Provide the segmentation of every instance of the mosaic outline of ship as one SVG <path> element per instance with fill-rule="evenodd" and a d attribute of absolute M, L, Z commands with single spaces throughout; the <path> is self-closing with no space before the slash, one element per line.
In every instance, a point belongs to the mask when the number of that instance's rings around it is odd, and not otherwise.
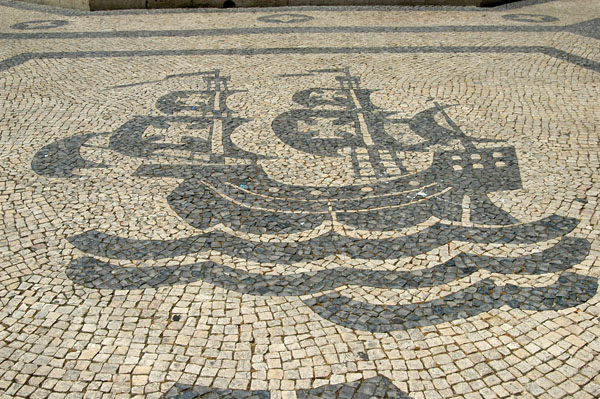
<path fill-rule="evenodd" d="M 322 317 L 349 328 L 376 331 L 388 331 L 468 317 L 505 305 L 533 310 L 560 309 L 585 303 L 597 291 L 596 279 L 567 271 L 590 253 L 588 240 L 566 236 L 579 224 L 576 219 L 555 215 L 524 224 L 489 200 L 488 193 L 522 188 L 515 147 L 504 145 L 478 148 L 476 142 L 495 143 L 499 141 L 468 137 L 438 103 L 411 118 L 393 119 L 394 113 L 384 111 L 371 103 L 371 90 L 360 88 L 360 80 L 347 69 L 313 70 L 309 74 L 333 74 L 339 87 L 313 88 L 297 92 L 292 99 L 301 107 L 283 112 L 273 122 L 273 131 L 283 142 L 300 151 L 334 157 L 349 153 L 358 184 L 335 187 L 325 187 L 285 184 L 270 178 L 259 164 L 264 157 L 238 147 L 230 137 L 237 127 L 248 121 L 227 108 L 227 97 L 232 94 L 227 81 L 218 71 L 200 72 L 206 89 L 171 92 L 156 101 L 161 115 L 134 116 L 114 132 L 78 135 L 47 145 L 36 154 L 31 165 L 39 175 L 76 179 L 80 169 L 110 166 L 83 158 L 81 149 L 97 138 L 109 136 L 106 150 L 146 160 L 136 171 L 135 176 L 183 178 L 167 199 L 174 212 L 203 233 L 178 240 L 137 240 L 93 230 L 68 238 L 72 245 L 89 255 L 72 261 L 66 273 L 74 282 L 95 288 L 131 289 L 187 283 L 203 280 L 222 287 L 256 295 L 312 295 L 303 301 Z M 344 268 L 282 276 L 248 273 L 210 262 L 174 267 L 121 268 L 110 263 L 110 259 L 160 259 L 216 249 L 233 257 L 260 262 L 270 258 L 275 263 L 290 264 L 337 256 L 361 259 L 393 259 L 416 256 L 456 240 L 483 244 L 514 243 L 525 245 L 561 238 L 552 248 L 525 256 L 500 258 L 462 254 L 434 267 L 417 271 L 387 271 Z M 348 284 L 392 289 L 423 288 L 455 281 L 482 269 L 502 274 L 536 274 L 561 273 L 556 283 L 547 287 L 525 287 L 498 284 L 488 277 L 448 296 L 423 303 L 400 305 L 374 305 L 348 298 L 334 290 Z M 356 230 L 407 232 L 390 238 L 364 239 L 332 229 L 294 243 L 254 241 L 246 234 L 288 235 L 314 231 L 324 225 L 337 225 Z M 425 152 L 435 148 L 431 167 L 408 175 L 398 152 Z M 390 123 L 403 123 L 424 140 L 407 146 L 386 133 L 385 126 Z M 167 130 L 174 123 L 205 132 L 203 138 L 184 134 L 178 143 L 166 143 L 158 132 Z M 326 139 L 309 128 L 320 119 L 328 119 L 341 130 L 326 133 Z M 441 143 L 460 142 L 462 150 L 439 150 Z M 434 116 L 440 114 L 448 126 L 439 125 Z M 371 173 L 376 181 L 359 179 Z"/>

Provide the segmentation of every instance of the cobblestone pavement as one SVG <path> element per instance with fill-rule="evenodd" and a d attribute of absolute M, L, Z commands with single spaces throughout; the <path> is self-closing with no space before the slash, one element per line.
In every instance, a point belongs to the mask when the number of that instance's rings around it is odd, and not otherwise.
<path fill-rule="evenodd" d="M 600 186 L 600 1 L 525 1 L 491 9 L 455 8 L 289 8 L 241 10 L 176 10 L 85 13 L 0 0 L 0 305 L 0 398 L 90 398 L 600 398 L 600 239 L 598 201 Z"/>

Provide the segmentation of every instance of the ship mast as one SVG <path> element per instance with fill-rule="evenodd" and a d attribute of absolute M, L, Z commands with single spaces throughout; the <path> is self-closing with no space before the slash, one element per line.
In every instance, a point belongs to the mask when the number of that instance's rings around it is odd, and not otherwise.
<path fill-rule="evenodd" d="M 210 141 L 211 162 L 223 163 L 225 152 L 223 140 L 223 119 L 230 117 L 230 112 L 227 111 L 225 102 L 228 92 L 227 82 L 229 78 L 220 76 L 219 71 L 216 70 L 203 77 L 207 85 L 207 91 L 211 92 L 213 96 L 212 101 L 212 110 L 210 110 L 213 122 L 210 132 Z"/>
<path fill-rule="evenodd" d="M 380 178 L 384 178 L 402 174 L 403 166 L 397 155 L 393 150 L 381 147 L 376 141 L 373 136 L 372 128 L 367 119 L 373 119 L 373 113 L 372 109 L 366 108 L 360 99 L 361 95 L 360 81 L 359 77 L 351 76 L 349 68 L 344 68 L 341 72 L 343 71 L 344 75 L 334 77 L 339 83 L 341 88 L 348 97 L 349 110 L 355 114 L 358 122 L 357 133 L 364 143 L 364 150 L 352 148 L 351 153 L 355 173 L 357 177 L 366 177 L 372 173 L 364 173 L 360 164 L 367 160 L 370 165 L 369 169 L 373 170 L 375 177 Z M 382 159 L 383 154 L 387 159 Z"/>

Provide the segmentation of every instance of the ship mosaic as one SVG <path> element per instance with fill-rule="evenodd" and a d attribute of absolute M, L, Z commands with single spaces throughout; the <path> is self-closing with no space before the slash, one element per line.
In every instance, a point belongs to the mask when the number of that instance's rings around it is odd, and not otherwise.
<path fill-rule="evenodd" d="M 303 88 L 292 95 L 293 107 L 283 111 L 271 121 L 272 132 L 289 148 L 318 158 L 343 160 L 354 177 L 352 184 L 325 186 L 288 183 L 272 178 L 261 163 L 278 159 L 276 155 L 258 154 L 235 143 L 231 135 L 249 121 L 228 107 L 227 97 L 240 91 L 231 86 L 229 77 L 217 70 L 189 74 L 203 81 L 204 89 L 173 91 L 156 100 L 156 115 L 136 115 L 113 132 L 87 132 L 48 144 L 35 155 L 31 167 L 41 176 L 64 179 L 79 179 L 83 169 L 111 168 L 115 166 L 86 159 L 81 149 L 104 143 L 104 150 L 120 154 L 122 158 L 142 160 L 134 176 L 183 179 L 167 198 L 168 204 L 182 220 L 197 229 L 197 235 L 169 240 L 141 240 L 92 229 L 68 239 L 83 254 L 67 266 L 67 276 L 76 284 L 93 289 L 134 290 L 204 281 L 225 289 L 258 296 L 296 296 L 321 317 L 346 328 L 374 332 L 387 332 L 467 318 L 501 307 L 537 311 L 566 309 L 587 302 L 597 291 L 597 279 L 575 273 L 571 268 L 583 261 L 591 250 L 588 240 L 568 235 L 578 226 L 579 220 L 555 214 L 535 221 L 522 222 L 490 200 L 489 193 L 522 189 L 521 173 L 516 150 L 509 142 L 472 136 L 464 132 L 447 112 L 457 104 L 444 104 L 432 99 L 414 116 L 379 108 L 370 100 L 374 90 L 362 88 L 361 78 L 347 68 L 303 71 L 297 76 L 316 76 L 331 82 L 329 86 Z M 456 241 L 474 244 L 517 243 L 525 248 L 550 241 L 555 244 L 523 256 L 505 257 L 465 252 L 426 269 L 389 270 L 343 267 L 281 275 L 254 273 L 210 261 L 173 266 L 122 266 L 122 260 L 140 261 L 162 259 L 215 250 L 234 259 L 289 265 L 337 256 L 355 260 L 389 260 L 416 256 Z M 347 285 L 395 290 L 417 290 L 451 283 L 480 271 L 490 272 L 484 278 L 446 296 L 411 304 L 374 304 L 346 296 L 340 289 Z M 555 282 L 542 288 L 496 283 L 492 274 L 529 276 L 556 274 Z M 361 237 L 360 231 L 383 233 Z M 294 79 L 293 73 L 281 79 Z"/>

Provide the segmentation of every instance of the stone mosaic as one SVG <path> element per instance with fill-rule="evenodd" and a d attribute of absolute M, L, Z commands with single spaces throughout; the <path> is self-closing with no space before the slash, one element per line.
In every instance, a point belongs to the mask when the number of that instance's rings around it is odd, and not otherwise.
<path fill-rule="evenodd" d="M 283 24 L 292 23 L 298 23 L 305 22 L 313 20 L 313 17 L 307 15 L 301 14 L 272 14 L 274 15 L 269 15 L 258 17 L 257 20 L 262 22 L 279 23 L 285 23 Z"/>
<path fill-rule="evenodd" d="M 62 20 L 33 20 L 35 21 L 30 21 L 18 23 L 11 26 L 12 29 L 21 30 L 43 30 L 50 29 L 66 25 L 68 24 L 68 21 Z"/>
<path fill-rule="evenodd" d="M 296 393 L 298 399 L 335 398 L 339 397 L 344 398 L 371 398 L 410 399 L 410 397 L 393 385 L 390 380 L 385 377 L 379 376 L 350 383 L 329 385 L 313 389 L 300 390 Z M 205 387 L 189 386 L 177 384 L 165 395 L 165 398 L 181 399 L 182 398 L 190 399 L 201 398 L 219 398 L 223 397 L 232 398 L 254 398 L 267 399 L 271 397 L 269 391 L 218 390 Z"/>
<path fill-rule="evenodd" d="M 600 54 L 597 44 L 600 15 L 594 6 L 565 0 L 530 2 L 483 11 L 448 8 L 293 8 L 281 10 L 66 13 L 61 21 L 43 19 L 52 9 L 1 1 L 0 102 L 0 206 L 4 239 L 0 244 L 0 390 L 7 398 L 567 398 L 594 398 L 600 396 L 600 308 L 598 304 L 598 101 Z"/>
<path fill-rule="evenodd" d="M 159 98 L 155 108 L 166 116 L 135 116 L 109 136 L 107 149 L 131 158 L 164 159 L 163 163 L 140 166 L 135 173 L 144 177 L 185 179 L 168 197 L 168 204 L 182 219 L 199 230 L 222 226 L 245 233 L 291 234 L 316 229 L 326 223 L 373 231 L 395 231 L 427 223 L 432 217 L 439 221 L 415 234 L 390 239 L 350 238 L 333 231 L 298 243 L 264 243 L 215 232 L 177 240 L 144 242 L 112 237 L 94 230 L 68 239 L 83 252 L 119 259 L 154 259 L 215 249 L 246 260 L 290 263 L 321 260 L 335 253 L 366 260 L 416 256 L 441 246 L 449 239 L 471 242 L 539 242 L 570 232 L 579 221 L 555 216 L 522 226 L 517 219 L 497 206 L 486 195 L 491 192 L 522 189 L 516 151 L 499 140 L 467 136 L 438 103 L 410 118 L 389 118 L 396 113 L 377 108 L 370 99 L 373 91 L 362 89 L 359 78 L 346 69 L 318 69 L 302 75 L 331 74 L 339 87 L 304 89 L 293 94 L 293 102 L 300 107 L 281 113 L 272 122 L 273 133 L 285 144 L 301 152 L 322 157 L 349 157 L 356 182 L 367 180 L 371 183 L 329 187 L 284 185 L 269 177 L 256 161 L 263 157 L 240 148 L 230 139 L 236 128 L 247 122 L 227 107 L 227 97 L 236 92 L 228 87 L 229 78 L 216 71 L 194 74 L 205 81 L 205 90 L 172 92 Z M 355 269 L 343 268 L 280 276 L 245 273 L 211 262 L 149 269 L 118 268 L 92 258 L 75 259 L 66 272 L 72 279 L 96 288 L 127 289 L 202 281 L 252 295 L 308 295 L 351 285 L 387 288 L 429 287 L 453 282 L 483 268 L 499 274 L 534 274 L 563 271 L 583 260 L 590 253 L 587 240 L 566 238 L 545 251 L 521 258 L 499 258 L 462 254 L 444 263 L 418 272 L 367 272 L 361 278 Z M 397 306 L 370 305 L 338 295 L 323 295 L 303 302 L 322 317 L 349 328 L 375 332 L 396 330 L 415 323 L 430 324 L 470 316 L 505 305 L 531 310 L 565 309 L 588 301 L 597 292 L 597 280 L 565 272 L 552 287 L 536 288 L 498 285 L 486 279 L 431 302 Z M 76 178 L 75 170 L 108 167 L 82 158 L 81 149 L 93 137 L 88 134 L 51 143 L 35 155 L 31 165 L 37 173 L 51 177 Z M 447 146 L 455 140 L 464 149 L 434 153 L 432 165 L 416 173 L 409 173 L 405 153 L 427 153 L 434 146 Z M 386 132 L 386 124 L 406 124 L 419 141 L 411 144 Z M 447 128 L 435 119 L 437 113 L 443 115 Z M 478 149 L 477 143 L 493 144 L 492 148 Z M 491 226 L 472 229 L 471 223 Z M 233 160 L 246 160 L 241 166 Z"/>
<path fill-rule="evenodd" d="M 554 22 L 559 21 L 559 18 L 551 16 L 539 14 L 509 14 L 502 17 L 508 20 L 520 22 L 537 23 L 541 23 Z"/>

